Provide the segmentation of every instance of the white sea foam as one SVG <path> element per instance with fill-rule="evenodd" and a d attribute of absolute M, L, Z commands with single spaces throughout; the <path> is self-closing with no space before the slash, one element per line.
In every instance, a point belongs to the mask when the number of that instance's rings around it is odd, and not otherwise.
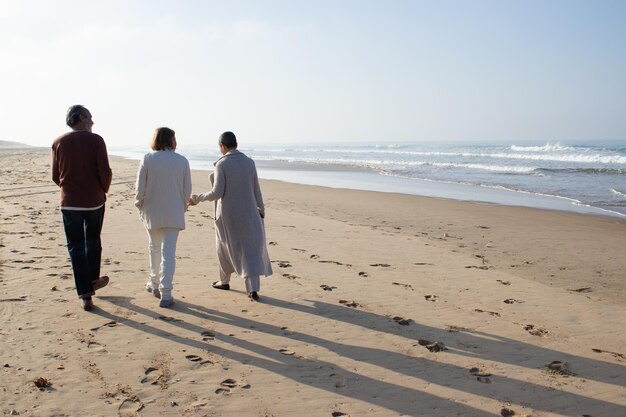
<path fill-rule="evenodd" d="M 626 193 L 619 191 L 613 188 L 611 188 L 610 191 L 614 194 L 624 198 L 626 198 Z"/>
<path fill-rule="evenodd" d="M 626 156 L 614 155 L 586 154 L 559 155 L 545 154 L 522 154 L 500 153 L 495 153 L 491 154 L 485 154 L 480 156 L 499 158 L 530 160 L 563 162 L 584 163 L 618 164 L 626 164 Z"/>
<path fill-rule="evenodd" d="M 564 154 L 542 153 L 518 153 L 496 152 L 453 152 L 431 151 L 416 151 L 384 149 L 342 149 L 322 148 L 316 149 L 304 148 L 302 149 L 285 149 L 274 153 L 279 154 L 284 152 L 291 153 L 311 154 L 309 153 L 349 154 L 362 155 L 366 154 L 377 155 L 386 155 L 390 157 L 414 156 L 423 157 L 446 157 L 469 158 L 491 158 L 521 160 L 528 160 L 560 162 L 585 163 L 618 164 L 626 164 L 626 156 L 616 154 L 582 153 Z"/>
<path fill-rule="evenodd" d="M 576 149 L 568 146 L 563 146 L 558 142 L 553 144 L 547 143 L 542 146 L 524 146 L 512 145 L 510 150 L 521 152 L 552 152 L 571 151 Z"/>
<path fill-rule="evenodd" d="M 432 163 L 433 166 L 441 167 L 458 168 L 462 168 L 476 170 L 481 170 L 495 172 L 505 173 L 509 173 L 526 174 L 535 172 L 536 168 L 535 167 L 521 166 L 492 165 L 480 164 L 447 163 Z"/>
<path fill-rule="evenodd" d="M 257 157 L 256 159 L 260 160 L 279 161 L 295 163 L 307 163 L 328 165 L 331 164 L 346 165 L 380 169 L 388 169 L 392 170 L 404 167 L 411 167 L 427 165 L 442 168 L 454 168 L 486 171 L 504 173 L 525 174 L 534 173 L 537 168 L 528 166 L 489 165 L 485 164 L 455 163 L 448 163 L 425 161 L 420 161 L 400 160 L 402 161 L 379 159 L 362 159 L 340 158 L 320 158 L 298 157 Z"/>

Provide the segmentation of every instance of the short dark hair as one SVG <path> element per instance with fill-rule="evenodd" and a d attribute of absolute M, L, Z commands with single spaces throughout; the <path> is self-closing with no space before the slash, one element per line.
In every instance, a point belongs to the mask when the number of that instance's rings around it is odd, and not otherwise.
<path fill-rule="evenodd" d="M 175 131 L 169 128 L 165 127 L 158 127 L 155 131 L 152 138 L 151 145 L 152 150 L 158 151 L 161 150 L 175 150 L 174 140 L 175 136 Z"/>
<path fill-rule="evenodd" d="M 83 105 L 72 105 L 68 110 L 66 116 L 66 122 L 67 126 L 72 127 L 77 124 L 80 120 L 80 116 L 88 117 L 90 113 Z"/>
<path fill-rule="evenodd" d="M 219 143 L 223 145 L 227 148 L 229 149 L 236 148 L 237 146 L 237 142 L 235 134 L 229 131 L 228 131 L 221 134 L 219 139 Z"/>

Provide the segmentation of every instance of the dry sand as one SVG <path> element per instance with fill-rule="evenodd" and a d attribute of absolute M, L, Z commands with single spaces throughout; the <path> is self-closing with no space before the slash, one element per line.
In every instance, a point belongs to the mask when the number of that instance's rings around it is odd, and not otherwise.
<path fill-rule="evenodd" d="M 266 229 L 275 275 L 262 279 L 261 303 L 247 299 L 242 280 L 234 276 L 230 292 L 209 288 L 217 273 L 211 203 L 191 208 L 178 245 L 173 309 L 159 309 L 157 299 L 144 290 L 148 265 L 146 233 L 132 204 L 136 162 L 113 158 L 114 180 L 107 204 L 103 234 L 103 273 L 111 276 L 111 284 L 97 293 L 95 312 L 83 312 L 75 292 L 62 229 L 56 186 L 51 182 L 48 150 L 0 150 L 0 287 L 1 341 L 0 412 L 8 415 L 39 416 L 417 416 L 626 416 L 626 256 L 626 220 L 615 218 L 433 199 L 404 195 L 344 190 L 262 181 L 267 208 Z M 207 172 L 193 172 L 194 190 L 208 190 Z"/>

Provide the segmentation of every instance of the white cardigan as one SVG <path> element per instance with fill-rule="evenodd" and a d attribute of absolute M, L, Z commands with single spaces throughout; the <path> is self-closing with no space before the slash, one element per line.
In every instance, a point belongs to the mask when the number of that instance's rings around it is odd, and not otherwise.
<path fill-rule="evenodd" d="M 186 158 L 172 150 L 163 150 L 146 154 L 140 164 L 137 176 L 136 187 L 135 206 L 139 208 L 140 216 L 147 229 L 168 228 L 185 229 L 184 215 L 192 189 L 190 167 Z"/>

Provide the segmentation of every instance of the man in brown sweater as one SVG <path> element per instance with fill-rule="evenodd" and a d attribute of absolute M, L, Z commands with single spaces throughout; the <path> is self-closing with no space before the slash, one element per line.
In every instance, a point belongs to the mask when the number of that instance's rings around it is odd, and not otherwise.
<path fill-rule="evenodd" d="M 92 297 L 96 290 L 106 286 L 110 279 L 106 276 L 100 277 L 101 247 L 100 235 L 104 217 L 106 196 L 112 180 L 112 173 L 108 160 L 107 150 L 103 138 L 92 132 L 93 121 L 91 113 L 82 105 L 74 105 L 67 110 L 66 123 L 73 130 L 56 139 L 52 145 L 52 179 L 61 188 L 61 210 L 69 254 L 71 260 L 78 297 L 82 299 L 84 310 L 90 311 L 94 308 Z"/>

